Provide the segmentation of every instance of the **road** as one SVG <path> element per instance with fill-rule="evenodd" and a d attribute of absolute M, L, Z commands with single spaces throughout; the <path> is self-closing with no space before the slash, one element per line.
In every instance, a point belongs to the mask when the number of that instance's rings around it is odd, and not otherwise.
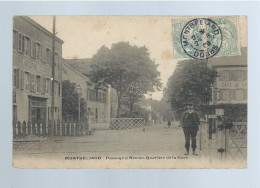
<path fill-rule="evenodd" d="M 34 137 L 28 140 L 21 139 L 15 139 L 13 143 L 13 152 L 14 160 L 34 158 L 35 159 L 49 159 L 69 157 L 81 157 L 85 156 L 100 157 L 110 157 L 111 159 L 123 156 L 130 156 L 138 158 L 143 157 L 171 157 L 187 159 L 199 159 L 202 157 L 193 155 L 185 156 L 184 154 L 185 150 L 184 145 L 184 137 L 182 129 L 175 123 L 169 129 L 166 124 L 155 125 L 146 127 L 145 130 L 141 128 L 122 130 L 96 130 L 93 135 L 72 137 L 68 137 L 64 136 L 62 137 L 46 138 Z"/>

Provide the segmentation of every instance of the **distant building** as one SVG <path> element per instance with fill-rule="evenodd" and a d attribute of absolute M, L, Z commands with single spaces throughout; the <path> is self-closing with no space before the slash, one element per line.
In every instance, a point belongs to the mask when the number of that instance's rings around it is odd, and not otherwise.
<path fill-rule="evenodd" d="M 16 16 L 13 20 L 13 99 L 12 103 L 13 109 L 13 121 L 44 121 L 51 118 L 51 85 L 52 79 L 52 41 L 53 35 L 51 33 L 28 17 L 22 16 Z M 61 111 L 62 103 L 61 98 L 62 100 L 61 92 L 62 94 L 61 83 L 62 78 L 61 69 L 62 45 L 63 41 L 56 37 L 55 46 L 55 115 L 55 119 L 61 119 L 62 117 Z"/>
<path fill-rule="evenodd" d="M 209 66 L 216 69 L 220 76 L 216 80 L 213 86 L 212 104 L 229 103 L 234 104 L 243 103 L 247 103 L 247 48 L 241 48 L 241 55 L 235 56 L 215 57 L 209 59 Z"/>
<path fill-rule="evenodd" d="M 73 83 L 74 83 L 78 86 L 80 86 L 82 90 L 82 94 L 81 97 L 84 98 L 87 103 L 87 113 L 91 115 L 92 117 L 96 119 L 97 122 L 102 123 L 108 123 L 110 119 L 116 117 L 117 107 L 118 109 L 117 97 L 115 89 L 114 89 L 109 86 L 105 86 L 96 84 L 90 81 L 88 77 L 83 74 L 78 70 L 77 65 L 73 66 L 73 62 L 74 60 L 63 59 L 62 76 L 63 81 L 68 80 Z"/>

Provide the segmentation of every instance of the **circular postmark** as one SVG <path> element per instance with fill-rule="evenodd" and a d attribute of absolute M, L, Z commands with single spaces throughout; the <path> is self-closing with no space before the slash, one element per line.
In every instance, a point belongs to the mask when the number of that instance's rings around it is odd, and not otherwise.
<path fill-rule="evenodd" d="M 221 47 L 222 43 L 222 34 L 221 30 L 215 22 L 210 19 L 204 18 L 198 18 L 190 21 L 186 24 L 182 30 L 180 38 L 182 47 L 186 54 L 191 57 L 197 59 L 206 59 L 212 57 L 217 54 Z"/>

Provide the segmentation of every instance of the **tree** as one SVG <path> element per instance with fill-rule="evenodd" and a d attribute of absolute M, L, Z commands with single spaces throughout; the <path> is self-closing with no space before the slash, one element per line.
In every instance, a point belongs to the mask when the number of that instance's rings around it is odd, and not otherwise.
<path fill-rule="evenodd" d="M 118 107 L 117 116 L 119 118 L 122 104 L 128 106 L 130 117 L 132 113 L 134 105 L 142 96 L 148 92 L 152 92 L 161 88 L 161 83 L 159 78 L 160 74 L 157 70 L 157 66 L 154 61 L 150 59 L 148 50 L 145 46 L 141 47 L 133 46 L 126 42 L 118 42 L 120 43 L 113 44 L 109 50 L 106 46 L 102 46 L 94 56 L 93 55 L 92 61 L 91 80 L 95 82 L 101 82 L 104 84 L 108 84 L 115 88 L 117 92 L 118 102 Z"/>
<path fill-rule="evenodd" d="M 211 99 L 211 87 L 215 80 L 217 76 L 217 71 L 207 66 L 207 61 L 197 60 L 185 60 L 178 63 L 174 72 L 168 81 L 167 86 L 164 92 L 168 102 L 170 102 L 173 110 L 178 110 L 184 107 L 187 102 L 192 102 L 196 104 L 208 104 Z"/>
<path fill-rule="evenodd" d="M 78 119 L 79 109 L 78 107 L 79 103 L 79 96 L 76 89 L 76 84 L 71 82 L 67 80 L 66 80 L 62 82 L 62 113 L 63 119 L 67 120 L 68 119 L 72 119 L 76 120 Z M 84 98 L 80 98 L 80 117 L 85 117 L 87 111 L 86 102 Z"/>

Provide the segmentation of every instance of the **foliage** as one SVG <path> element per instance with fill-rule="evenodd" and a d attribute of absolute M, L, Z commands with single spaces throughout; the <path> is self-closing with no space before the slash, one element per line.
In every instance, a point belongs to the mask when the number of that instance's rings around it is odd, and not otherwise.
<path fill-rule="evenodd" d="M 149 113 L 149 111 L 145 109 L 138 105 L 134 105 L 133 110 L 131 114 L 127 113 L 121 114 L 121 117 L 134 118 L 144 118 L 146 122 L 148 121 Z"/>
<path fill-rule="evenodd" d="M 79 97 L 79 96 L 76 89 L 76 84 L 71 82 L 67 80 L 66 80 L 62 82 L 62 113 L 63 119 L 67 120 L 68 119 L 72 119 L 77 120 L 78 118 L 79 109 L 78 107 L 79 101 L 78 103 Z M 80 101 L 80 105 L 81 117 L 85 117 L 87 110 L 86 102 L 84 98 L 81 98 Z"/>
<path fill-rule="evenodd" d="M 157 66 L 154 61 L 150 59 L 148 49 L 145 47 L 130 46 L 128 42 L 118 42 L 120 43 L 113 44 L 110 49 L 104 46 L 103 45 L 93 57 L 92 61 L 91 80 L 95 82 L 100 82 L 111 85 L 112 87 L 116 89 L 118 98 L 118 109 L 117 116 L 119 117 L 121 109 L 121 104 L 127 105 L 129 109 L 129 113 L 130 115 L 133 111 L 134 104 L 145 94 L 161 88 L 161 83 L 159 78 L 160 74 L 157 70 Z"/>
<path fill-rule="evenodd" d="M 187 60 L 178 62 L 177 66 L 174 72 L 168 81 L 167 86 L 164 92 L 166 98 L 168 102 L 170 102 L 173 110 L 176 111 L 183 108 L 187 102 L 192 102 L 197 105 L 204 104 L 208 104 L 211 99 L 211 87 L 214 82 L 217 75 L 217 71 L 207 66 L 207 61 L 197 60 Z"/>
<path fill-rule="evenodd" d="M 224 109 L 224 114 L 223 119 L 226 121 L 241 121 L 246 122 L 247 120 L 247 104 L 218 104 L 216 105 L 202 105 L 198 106 L 198 112 L 200 113 L 200 117 L 204 117 L 206 113 L 207 114 L 215 114 L 215 109 Z"/>
<path fill-rule="evenodd" d="M 166 102 L 165 98 L 163 98 L 159 101 L 157 100 L 149 99 L 150 101 L 151 106 L 152 110 L 153 111 L 154 111 L 159 114 L 160 114 L 160 115 L 163 119 L 165 121 L 171 120 L 172 122 L 175 118 L 174 117 L 175 115 L 171 108 L 170 104 Z"/>

